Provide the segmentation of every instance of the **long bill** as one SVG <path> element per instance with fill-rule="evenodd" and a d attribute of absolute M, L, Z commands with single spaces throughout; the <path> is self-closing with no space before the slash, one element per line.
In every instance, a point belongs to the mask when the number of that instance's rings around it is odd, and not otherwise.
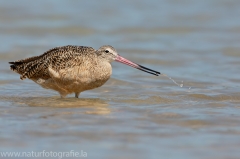
<path fill-rule="evenodd" d="M 160 75 L 158 74 L 162 74 L 160 72 L 153 70 L 138 64 L 130 61 L 124 58 L 119 55 L 118 55 L 116 59 L 114 60 L 116 61 L 127 65 L 140 70 L 148 73 L 151 74 L 158 76 Z"/>

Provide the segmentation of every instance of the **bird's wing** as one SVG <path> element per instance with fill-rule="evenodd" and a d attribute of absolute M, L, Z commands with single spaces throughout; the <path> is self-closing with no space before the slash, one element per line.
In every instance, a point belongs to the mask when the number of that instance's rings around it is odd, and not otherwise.
<path fill-rule="evenodd" d="M 81 62 L 82 58 L 83 57 L 90 53 L 95 51 L 94 49 L 90 47 L 80 46 L 75 46 L 67 45 L 69 46 L 57 47 L 49 50 L 43 54 L 39 56 L 36 56 L 20 60 L 18 60 L 14 62 L 8 62 L 13 65 L 10 66 L 12 70 L 20 74 L 21 74 L 21 79 L 28 78 L 33 78 L 39 76 L 49 76 L 48 73 L 48 69 L 50 65 L 54 70 L 64 69 L 62 68 L 68 67 L 72 67 L 72 65 Z"/>

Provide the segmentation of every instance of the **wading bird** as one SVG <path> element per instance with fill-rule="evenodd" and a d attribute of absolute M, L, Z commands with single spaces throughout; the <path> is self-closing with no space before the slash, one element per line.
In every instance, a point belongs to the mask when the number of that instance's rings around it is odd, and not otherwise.
<path fill-rule="evenodd" d="M 81 46 L 73 46 L 69 45 L 67 46 L 57 47 L 50 50 L 39 56 L 36 56 L 12 62 L 9 62 L 11 70 L 15 72 L 21 74 L 20 79 L 28 78 L 32 80 L 36 83 L 47 89 L 51 89 L 57 91 L 63 99 L 67 94 L 75 93 L 75 97 L 78 98 L 79 94 L 84 91 L 96 88 L 101 86 L 111 77 L 112 71 L 111 62 L 114 61 L 120 62 L 145 72 L 158 76 L 160 72 L 150 69 L 121 57 L 113 47 L 109 45 L 105 45 L 96 50 L 91 47 Z"/>

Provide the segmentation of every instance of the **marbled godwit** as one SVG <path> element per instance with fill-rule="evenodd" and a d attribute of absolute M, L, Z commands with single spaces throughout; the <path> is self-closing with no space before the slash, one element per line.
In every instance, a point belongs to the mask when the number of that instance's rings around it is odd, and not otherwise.
<path fill-rule="evenodd" d="M 47 89 L 51 89 L 56 91 L 60 93 L 61 97 L 64 98 L 68 94 L 75 93 L 75 97 L 78 98 L 79 94 L 84 91 L 96 88 L 101 86 L 110 78 L 112 71 L 111 62 L 114 61 L 120 62 L 145 72 L 158 76 L 161 73 L 148 68 L 130 61 L 120 56 L 117 52 L 112 46 L 108 45 L 103 46 L 96 50 L 91 47 L 79 46 L 73 46 L 69 45 L 67 46 L 57 47 L 50 50 L 39 56 L 36 56 L 13 62 L 8 62 L 13 65 L 10 66 L 11 70 L 20 74 L 20 79 L 28 78 L 32 80 L 36 83 Z"/>

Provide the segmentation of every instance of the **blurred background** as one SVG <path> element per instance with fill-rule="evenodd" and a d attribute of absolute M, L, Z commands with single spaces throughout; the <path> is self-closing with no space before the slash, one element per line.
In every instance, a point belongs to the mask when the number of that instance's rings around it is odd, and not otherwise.
<path fill-rule="evenodd" d="M 48 1 L 14 0 L 9 1 L 0 0 L 0 127 L 0 151 L 47 151 L 64 152 L 72 150 L 76 152 L 86 151 L 89 158 L 173 158 L 184 159 L 188 158 L 211 159 L 239 158 L 240 135 L 240 76 L 239 72 L 240 62 L 240 0 L 180 0 L 131 0 L 111 1 L 107 0 L 95 1 L 57 0 Z M 113 63 L 113 76 L 105 85 L 100 88 L 82 93 L 80 99 L 73 98 L 74 94 L 65 99 L 60 99 L 58 93 L 44 89 L 29 80 L 20 81 L 19 75 L 10 70 L 8 62 L 32 56 L 39 55 L 52 48 L 66 45 L 75 45 L 90 46 L 96 49 L 103 45 L 111 45 L 115 47 L 120 55 L 135 62 L 166 74 L 185 87 L 181 88 L 164 76 L 156 77 L 118 63 Z"/>

